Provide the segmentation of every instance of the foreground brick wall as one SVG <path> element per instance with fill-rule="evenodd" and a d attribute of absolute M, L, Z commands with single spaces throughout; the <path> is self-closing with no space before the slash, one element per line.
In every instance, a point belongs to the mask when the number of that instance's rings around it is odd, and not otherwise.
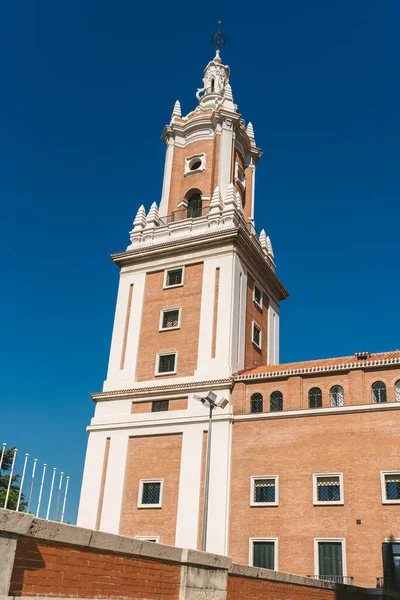
<path fill-rule="evenodd" d="M 20 537 L 17 543 L 14 567 L 11 580 L 10 596 L 44 596 L 90 598 L 154 598 L 171 600 L 179 597 L 180 565 L 136 557 L 117 554 L 65 544 Z"/>

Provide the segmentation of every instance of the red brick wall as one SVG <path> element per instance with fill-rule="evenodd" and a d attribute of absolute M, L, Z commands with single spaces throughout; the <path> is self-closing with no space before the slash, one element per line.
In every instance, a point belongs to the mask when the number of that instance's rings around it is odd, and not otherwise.
<path fill-rule="evenodd" d="M 265 293 L 263 293 L 263 300 L 261 309 L 253 300 L 253 293 L 254 281 L 250 274 L 248 274 L 247 283 L 246 318 L 245 349 L 245 368 L 252 366 L 267 365 L 268 325 L 268 299 Z M 261 350 L 253 343 L 252 338 L 253 329 L 252 324 L 254 320 L 261 329 L 262 335 Z"/>
<path fill-rule="evenodd" d="M 54 542 L 48 542 L 20 536 L 17 545 L 17 549 L 11 583 L 10 596 L 45 596 L 87 598 L 156 598 L 160 600 L 171 600 L 179 597 L 180 565 L 168 563 L 162 561 L 128 556 Z"/>

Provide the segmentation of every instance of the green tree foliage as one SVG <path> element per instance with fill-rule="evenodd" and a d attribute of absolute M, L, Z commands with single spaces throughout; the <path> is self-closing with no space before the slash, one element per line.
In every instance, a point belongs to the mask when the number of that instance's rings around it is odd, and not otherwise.
<path fill-rule="evenodd" d="M 0 508 L 4 508 L 9 483 L 14 451 L 15 448 L 10 448 L 5 451 L 0 472 Z M 18 498 L 20 487 L 20 475 L 14 473 L 12 478 L 9 496 L 7 506 L 8 509 L 15 510 L 17 506 Z M 20 511 L 24 511 L 27 507 L 27 503 L 22 493 L 19 508 Z"/>

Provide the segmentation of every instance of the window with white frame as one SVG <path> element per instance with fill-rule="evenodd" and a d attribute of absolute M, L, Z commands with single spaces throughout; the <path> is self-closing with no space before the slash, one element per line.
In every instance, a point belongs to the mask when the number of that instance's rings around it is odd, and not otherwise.
<path fill-rule="evenodd" d="M 135 539 L 139 539 L 138 540 L 151 542 L 155 543 L 159 543 L 160 537 L 158 536 L 135 536 L 134 540 Z"/>
<path fill-rule="evenodd" d="M 386 472 L 381 472 L 382 498 L 382 502 L 386 504 L 400 504 L 400 471 L 388 471 Z"/>
<path fill-rule="evenodd" d="M 252 336 L 252 340 L 255 345 L 260 349 L 261 349 L 262 339 L 262 331 L 260 327 L 253 321 Z"/>
<path fill-rule="evenodd" d="M 249 561 L 250 565 L 252 566 L 274 570 L 278 570 L 278 542 L 277 538 L 250 538 Z"/>
<path fill-rule="evenodd" d="M 162 504 L 163 479 L 144 479 L 140 481 L 139 489 L 138 506 L 140 508 L 160 508 Z"/>
<path fill-rule="evenodd" d="M 172 309 L 166 309 L 161 311 L 159 329 L 160 331 L 174 329 L 180 329 L 180 318 L 181 308 L 174 308 Z"/>
<path fill-rule="evenodd" d="M 164 280 L 164 288 L 177 287 L 183 285 L 184 275 L 184 271 L 183 266 L 179 268 L 171 269 L 165 271 Z"/>
<path fill-rule="evenodd" d="M 254 283 L 253 292 L 253 300 L 256 305 L 261 308 L 262 307 L 263 295 L 262 291 Z"/>
<path fill-rule="evenodd" d="M 346 582 L 346 567 L 345 544 L 345 540 L 341 538 L 337 539 L 328 539 L 320 538 L 314 540 L 315 546 L 315 572 L 318 578 L 326 581 L 330 581 L 336 583 L 342 583 Z"/>
<path fill-rule="evenodd" d="M 343 495 L 343 477 L 342 473 L 335 473 L 331 474 L 313 474 L 313 503 L 319 505 L 344 504 Z"/>
<path fill-rule="evenodd" d="M 156 375 L 165 374 L 175 374 L 177 371 L 177 351 L 172 353 L 163 353 L 157 354 L 156 361 Z"/>
<path fill-rule="evenodd" d="M 278 476 L 274 475 L 270 475 L 266 476 L 251 476 L 251 491 L 250 506 L 278 506 Z"/>

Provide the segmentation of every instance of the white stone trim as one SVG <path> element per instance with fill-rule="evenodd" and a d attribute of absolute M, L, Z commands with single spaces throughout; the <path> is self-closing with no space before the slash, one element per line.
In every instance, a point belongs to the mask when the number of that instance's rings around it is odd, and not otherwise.
<path fill-rule="evenodd" d="M 155 479 L 140 479 L 139 486 L 138 495 L 138 499 L 137 508 L 146 509 L 162 508 L 163 495 L 164 479 L 162 478 L 157 478 Z M 146 504 L 142 502 L 143 492 L 143 485 L 146 483 L 160 483 L 160 494 L 159 503 L 155 504 Z"/>
<path fill-rule="evenodd" d="M 155 377 L 162 376 L 175 374 L 177 373 L 178 363 L 178 351 L 169 351 L 167 352 L 157 353 L 156 355 L 155 370 Z M 161 356 L 170 355 L 171 355 L 174 354 L 175 356 L 175 363 L 174 365 L 175 367 L 173 371 L 164 372 L 160 372 L 159 369 L 159 360 Z"/>
<path fill-rule="evenodd" d="M 257 379 L 281 378 L 283 376 L 288 376 L 305 374 L 327 372 L 348 370 L 357 369 L 374 368 L 378 366 L 382 366 L 400 364 L 400 357 L 398 358 L 385 359 L 366 361 L 359 361 L 355 363 L 342 363 L 335 365 L 329 365 L 309 367 L 305 367 L 293 369 L 285 369 L 283 368 L 277 371 L 260 373 L 246 373 L 234 375 L 234 381 L 239 381 Z"/>
<path fill-rule="evenodd" d="M 206 169 L 206 157 L 207 157 L 206 153 L 201 153 L 199 154 L 195 154 L 185 158 L 184 175 L 185 177 L 191 174 L 202 172 Z M 197 169 L 193 170 L 189 167 L 193 164 L 198 160 L 201 164 Z"/>
<path fill-rule="evenodd" d="M 180 266 L 173 267 L 169 267 L 169 268 L 164 270 L 164 274 L 163 289 L 169 289 L 174 288 L 181 287 L 184 285 L 185 271 L 185 266 L 183 265 L 178 265 Z M 182 278 L 181 283 L 173 285 L 167 285 L 167 275 L 169 271 L 175 271 L 179 270 L 180 268 L 182 271 Z"/>
<path fill-rule="evenodd" d="M 180 329 L 181 325 L 181 316 L 182 308 L 180 307 L 174 307 L 170 308 L 165 308 L 160 310 L 159 327 L 159 331 L 171 331 L 175 330 Z M 178 311 L 178 325 L 173 327 L 163 327 L 163 321 L 164 313 L 172 312 L 174 311 Z"/>
<path fill-rule="evenodd" d="M 313 505 L 319 506 L 344 505 L 344 494 L 343 477 L 343 473 L 330 473 L 314 473 L 312 477 L 313 491 Z M 317 481 L 319 477 L 339 477 L 340 501 L 319 501 L 318 496 L 317 489 L 318 491 Z"/>
<path fill-rule="evenodd" d="M 386 493 L 385 476 L 388 475 L 397 475 L 397 473 L 400 477 L 400 470 L 396 470 L 392 471 L 381 471 L 380 474 L 381 484 L 381 488 L 382 504 L 400 504 L 400 499 L 395 499 L 393 500 L 387 499 Z"/>
<path fill-rule="evenodd" d="M 168 212 L 168 207 L 170 191 L 171 183 L 172 169 L 174 149 L 174 141 L 172 137 L 167 140 L 167 146 L 165 159 L 164 174 L 161 200 L 159 208 L 159 213 L 161 217 L 167 216 Z"/>
<path fill-rule="evenodd" d="M 346 547 L 346 538 L 314 538 L 314 571 L 315 575 L 319 576 L 319 542 L 330 542 L 334 543 L 339 542 L 342 544 L 342 557 L 343 577 L 347 577 L 347 570 Z"/>
<path fill-rule="evenodd" d="M 279 545 L 277 537 L 250 537 L 249 540 L 249 566 L 254 566 L 254 542 L 274 542 L 274 571 L 278 571 L 278 545 Z"/>
<path fill-rule="evenodd" d="M 279 506 L 279 475 L 258 475 L 256 476 L 251 476 L 250 481 L 250 507 L 262 507 Z M 256 480 L 260 480 L 263 479 L 273 479 L 275 483 L 275 502 L 257 502 L 254 500 L 255 482 Z"/>

